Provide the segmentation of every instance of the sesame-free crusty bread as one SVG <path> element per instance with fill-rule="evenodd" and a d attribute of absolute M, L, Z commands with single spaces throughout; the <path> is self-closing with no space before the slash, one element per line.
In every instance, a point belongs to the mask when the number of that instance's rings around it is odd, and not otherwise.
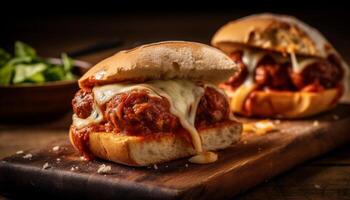
<path fill-rule="evenodd" d="M 160 79 L 162 80 L 178 78 L 209 81 L 210 82 L 219 82 L 227 78 L 238 70 L 236 64 L 227 56 L 219 50 L 204 44 L 192 42 L 178 41 L 167 41 L 163 42 L 155 43 L 145 45 L 128 50 L 122 51 L 100 62 L 93 67 L 78 81 L 81 88 L 110 83 L 133 81 L 137 81 L 142 82 L 146 80 Z"/>
<path fill-rule="evenodd" d="M 145 166 L 149 165 L 186 157 L 197 154 L 190 142 L 184 139 L 184 137 L 176 134 L 166 134 L 159 136 L 150 138 L 139 136 L 129 136 L 121 134 L 102 132 L 94 132 L 89 135 L 89 147 L 91 152 L 96 156 L 100 158 L 132 166 Z M 219 124 L 211 128 L 206 129 L 199 132 L 202 142 L 203 150 L 217 150 L 226 148 L 239 140 L 241 134 L 242 126 L 240 123 L 231 121 Z M 72 131 L 70 131 L 70 139 L 72 136 Z M 71 139 L 71 143 L 74 145 Z"/>
<path fill-rule="evenodd" d="M 284 53 L 292 53 L 325 58 L 331 53 L 335 52 L 334 48 L 322 34 L 314 28 L 292 16 L 265 13 L 263 14 L 258 14 L 249 16 L 230 22 L 219 29 L 213 37 L 211 43 L 212 45 L 221 49 L 229 48 L 230 44 L 231 43 L 241 44 L 253 47 L 276 51 Z"/>

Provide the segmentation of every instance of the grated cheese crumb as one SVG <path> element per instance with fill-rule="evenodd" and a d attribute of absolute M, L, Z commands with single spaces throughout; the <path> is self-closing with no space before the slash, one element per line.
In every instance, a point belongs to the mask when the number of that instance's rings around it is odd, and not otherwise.
<path fill-rule="evenodd" d="M 313 122 L 313 126 L 319 126 L 319 121 L 316 120 Z"/>
<path fill-rule="evenodd" d="M 277 130 L 277 129 L 274 123 L 271 122 L 273 121 L 267 120 L 262 120 L 260 121 L 247 123 L 243 124 L 243 131 L 244 133 L 249 132 L 253 132 L 257 134 L 258 135 L 263 135 L 269 132 L 272 132 Z"/>
<path fill-rule="evenodd" d="M 339 116 L 337 115 L 333 115 L 333 119 L 335 120 L 338 120 L 339 118 Z"/>
<path fill-rule="evenodd" d="M 317 189 L 321 189 L 321 186 L 317 184 L 316 184 L 313 186 Z"/>
<path fill-rule="evenodd" d="M 153 168 L 156 170 L 158 170 L 158 166 L 155 164 L 154 163 Z"/>
<path fill-rule="evenodd" d="M 60 146 L 55 146 L 51 149 L 54 151 L 58 151 L 60 148 Z"/>
<path fill-rule="evenodd" d="M 72 166 L 70 170 L 73 171 L 79 170 L 79 167 L 77 166 Z"/>
<path fill-rule="evenodd" d="M 100 164 L 98 171 L 97 169 L 97 173 L 101 174 L 105 174 L 110 172 L 111 170 L 111 166 L 108 166 L 104 164 L 102 164 L 101 166 Z"/>
<path fill-rule="evenodd" d="M 31 155 L 30 153 L 23 156 L 24 159 L 29 159 L 29 161 L 32 157 L 32 153 Z"/>
<path fill-rule="evenodd" d="M 185 166 L 187 169 L 189 165 L 186 163 Z"/>
<path fill-rule="evenodd" d="M 25 152 L 22 150 L 18 151 L 17 150 L 16 154 L 23 154 Z"/>
<path fill-rule="evenodd" d="M 47 161 L 43 166 L 42 169 L 44 170 L 50 168 L 51 168 L 51 167 Z"/>

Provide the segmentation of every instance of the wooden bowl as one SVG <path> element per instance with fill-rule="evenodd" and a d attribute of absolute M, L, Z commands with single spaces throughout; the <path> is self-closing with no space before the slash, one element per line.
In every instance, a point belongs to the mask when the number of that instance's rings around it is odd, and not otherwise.
<path fill-rule="evenodd" d="M 49 82 L 42 84 L 29 84 L 5 86 L 0 86 L 0 122 L 14 122 L 23 123 L 35 121 L 40 121 L 57 117 L 71 110 L 71 101 L 78 89 L 77 80 L 72 80 L 68 81 L 61 81 Z M 80 76 L 92 65 L 83 61 L 75 60 L 74 63 L 73 74 Z M 62 60 L 54 58 L 50 58 L 49 61 L 55 64 L 60 64 Z"/>

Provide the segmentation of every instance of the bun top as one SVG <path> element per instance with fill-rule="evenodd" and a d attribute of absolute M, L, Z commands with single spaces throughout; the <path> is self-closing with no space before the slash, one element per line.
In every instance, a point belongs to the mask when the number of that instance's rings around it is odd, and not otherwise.
<path fill-rule="evenodd" d="M 216 83 L 225 80 L 231 75 L 239 70 L 236 64 L 227 56 L 219 50 L 204 44 L 192 42 L 180 41 L 168 41 L 164 42 L 154 43 L 137 47 L 133 49 L 122 51 L 98 63 L 80 78 L 79 83 L 79 87 L 92 87 L 95 85 L 100 85 L 119 82 L 142 82 L 148 80 L 160 79 L 164 80 L 171 79 L 188 79 L 208 81 Z"/>
<path fill-rule="evenodd" d="M 230 22 L 219 29 L 211 40 L 212 45 L 222 49 L 230 43 L 234 43 L 268 50 L 277 51 L 283 53 L 292 53 L 304 55 L 315 56 L 324 58 L 328 56 L 330 52 L 336 51 L 322 34 L 312 27 L 292 16 L 280 15 L 265 13 L 263 14 L 252 15 Z"/>

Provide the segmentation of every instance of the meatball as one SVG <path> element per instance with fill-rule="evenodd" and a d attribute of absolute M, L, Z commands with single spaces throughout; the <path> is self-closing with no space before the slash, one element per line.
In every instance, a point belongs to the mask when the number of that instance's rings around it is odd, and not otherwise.
<path fill-rule="evenodd" d="M 73 110 L 76 115 L 80 118 L 85 119 L 91 114 L 92 110 L 93 103 L 94 99 L 93 94 L 91 91 L 87 90 L 79 90 L 76 94 L 72 101 Z"/>
<path fill-rule="evenodd" d="M 233 75 L 227 80 L 224 84 L 229 86 L 233 88 L 236 88 L 240 86 L 246 79 L 249 73 L 247 68 L 243 62 L 242 60 L 243 52 L 241 51 L 237 51 L 230 54 L 231 59 L 236 63 L 240 70 L 240 72 Z"/>
<path fill-rule="evenodd" d="M 112 123 L 116 127 L 127 134 L 147 134 L 161 132 L 171 132 L 179 127 L 179 122 L 178 118 L 174 115 L 170 113 L 170 104 L 167 99 L 154 97 L 149 96 L 148 91 L 130 91 L 132 92 L 119 94 L 106 104 L 106 108 L 104 114 L 106 119 Z"/>
<path fill-rule="evenodd" d="M 279 64 L 274 61 L 274 59 L 269 56 L 265 56 L 258 64 L 255 70 L 254 79 L 257 84 L 260 88 L 265 88 L 279 90 L 293 90 L 294 88 L 288 72 L 291 67 L 286 64 Z"/>
<path fill-rule="evenodd" d="M 308 66 L 300 73 L 298 73 L 290 72 L 292 80 L 294 84 L 298 89 L 302 90 L 306 87 L 308 87 L 311 85 L 318 85 L 326 89 L 330 88 L 334 88 L 339 82 L 342 78 L 343 74 L 343 71 L 339 64 L 338 66 L 335 62 L 331 62 L 331 60 L 320 60 L 320 61 L 312 64 Z"/>
<path fill-rule="evenodd" d="M 197 110 L 195 123 L 196 127 L 209 126 L 215 123 L 223 121 L 229 118 L 229 104 L 225 96 L 219 92 L 212 88 L 208 87 L 206 87 L 204 95 L 199 102 Z"/>

